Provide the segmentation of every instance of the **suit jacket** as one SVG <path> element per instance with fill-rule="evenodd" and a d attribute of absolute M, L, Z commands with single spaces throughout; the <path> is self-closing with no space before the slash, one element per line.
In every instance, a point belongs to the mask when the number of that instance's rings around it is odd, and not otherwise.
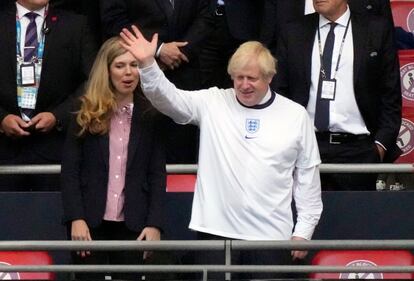
<path fill-rule="evenodd" d="M 68 123 L 71 99 L 87 78 L 94 58 L 96 49 L 90 38 L 90 33 L 84 17 L 56 9 L 50 8 L 46 20 L 46 25 L 49 30 L 45 35 L 45 47 L 40 84 L 39 86 L 35 114 L 42 112 L 52 112 L 58 121 L 57 127 L 47 134 L 40 133 L 17 140 L 7 137 L 3 134 L 0 135 L 0 162 L 4 163 L 18 155 L 23 146 L 30 148 L 43 158 L 55 162 L 60 160 L 61 148 L 64 141 L 64 132 Z M 16 69 L 16 8 L 14 0 L 5 10 L 0 11 L 0 104 L 0 123 L 8 113 L 20 116 L 17 100 Z"/>
<path fill-rule="evenodd" d="M 273 39 L 272 50 L 274 51 L 277 43 L 276 41 L 284 25 L 292 21 L 300 19 L 304 15 L 305 5 L 305 0 L 277 0 L 274 19 L 274 29 L 275 31 Z M 393 21 L 390 4 L 390 0 L 348 0 L 349 7 L 352 13 L 363 15 L 376 15 L 385 17 L 393 26 Z"/>
<path fill-rule="evenodd" d="M 141 95 L 136 95 L 134 99 L 134 105 L 128 150 L 125 184 L 125 202 L 124 207 L 125 223 L 130 230 L 139 232 L 146 226 L 154 226 L 162 229 L 164 217 L 163 211 L 166 181 L 164 149 L 161 143 L 160 131 L 157 127 L 156 111 L 150 107 L 149 102 Z M 74 116 L 66 140 L 62 163 L 61 185 L 64 211 L 64 222 L 70 222 L 77 219 L 85 219 L 89 227 L 97 227 L 102 221 L 106 207 L 109 164 L 109 134 L 95 135 L 87 134 L 81 137 L 76 137 L 79 129 Z"/>
<path fill-rule="evenodd" d="M 399 65 L 392 38 L 392 28 L 385 18 L 378 17 L 362 16 L 351 14 L 354 54 L 354 86 L 356 102 L 368 129 L 373 137 L 387 148 L 387 161 L 394 161 L 400 152 L 396 144 L 401 122 L 401 98 Z M 278 66 L 278 73 L 275 78 L 275 86 L 277 91 L 306 107 L 308 102 L 312 68 L 311 64 L 312 52 L 320 15 L 314 13 L 287 25 L 282 33 L 278 43 L 277 57 L 279 61 Z"/>
<path fill-rule="evenodd" d="M 57 8 L 72 11 L 78 14 L 83 15 L 87 18 L 88 24 L 92 32 L 93 37 L 97 46 L 101 46 L 103 38 L 102 37 L 101 26 L 100 11 L 99 0 L 90 0 L 86 1 L 82 0 L 49 0 L 50 5 Z"/>
<path fill-rule="evenodd" d="M 181 41 L 189 41 L 188 45 L 182 48 L 182 51 L 189 57 L 190 61 L 197 53 L 201 43 L 212 29 L 212 18 L 209 12 L 207 0 L 174 0 L 174 8 L 173 10 L 169 0 L 100 0 L 101 10 L 102 25 L 104 33 L 107 37 L 118 35 L 122 28 L 135 24 L 140 28 L 146 38 L 150 40 L 154 33 L 159 33 L 159 45 L 164 42 Z"/>
<path fill-rule="evenodd" d="M 257 40 L 267 44 L 269 44 L 274 36 L 274 28 L 276 17 L 275 18 L 277 0 L 225 0 L 225 15 L 230 33 L 235 38 L 241 41 Z M 214 15 L 217 5 L 217 0 L 210 0 L 210 12 Z"/>

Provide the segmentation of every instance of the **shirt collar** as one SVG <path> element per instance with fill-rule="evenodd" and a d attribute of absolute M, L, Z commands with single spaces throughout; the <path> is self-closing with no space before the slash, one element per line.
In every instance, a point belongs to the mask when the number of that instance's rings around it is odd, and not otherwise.
<path fill-rule="evenodd" d="M 347 6 L 347 9 L 344 14 L 339 17 L 335 22 L 339 25 L 346 27 L 347 24 L 351 14 L 350 11 L 349 6 Z M 324 15 L 319 15 L 319 28 L 322 28 L 328 25 L 331 21 L 323 16 Z"/>
<path fill-rule="evenodd" d="M 253 106 L 249 106 L 245 105 L 238 100 L 236 96 L 236 98 L 237 102 L 242 106 L 246 108 L 255 109 L 262 109 L 266 108 L 272 104 L 275 99 L 276 95 L 275 92 L 271 91 L 270 86 L 265 96 L 259 104 Z"/>
<path fill-rule="evenodd" d="M 32 11 L 31 11 L 24 7 L 22 5 L 17 2 L 16 1 L 17 15 L 17 16 L 19 20 L 27 14 L 27 13 L 32 12 L 36 13 L 37 14 L 43 19 L 44 19 L 46 10 L 47 10 L 48 5 L 38 10 Z"/>
<path fill-rule="evenodd" d="M 117 109 L 116 114 L 123 114 L 127 113 L 130 118 L 132 116 L 134 104 L 132 103 L 127 103 L 123 104 L 119 104 Z"/>
<path fill-rule="evenodd" d="M 263 98 L 258 104 L 259 105 L 264 104 L 270 100 L 271 98 L 271 94 L 270 87 L 267 92 Z"/>

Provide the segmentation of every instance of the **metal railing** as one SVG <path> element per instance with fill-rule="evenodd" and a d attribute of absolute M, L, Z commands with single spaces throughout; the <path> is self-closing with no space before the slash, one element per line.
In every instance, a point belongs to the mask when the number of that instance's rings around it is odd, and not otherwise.
<path fill-rule="evenodd" d="M 66 250 L 70 251 L 83 250 L 103 251 L 128 250 L 142 251 L 146 250 L 169 251 L 203 251 L 208 250 L 223 251 L 225 258 L 225 265 L 209 265 L 35 265 L 10 265 L 0 265 L 0 272 L 69 272 L 73 273 L 80 272 L 133 272 L 150 273 L 154 272 L 163 273 L 203 273 L 203 280 L 207 280 L 209 272 L 219 272 L 226 273 L 226 280 L 231 280 L 231 273 L 242 272 L 302 273 L 410 273 L 414 272 L 414 266 L 378 266 L 374 267 L 368 266 L 355 267 L 337 266 L 299 265 L 231 265 L 231 250 L 318 250 L 322 249 L 339 250 L 348 250 L 352 249 L 365 250 L 391 250 L 414 249 L 414 240 L 325 240 L 303 241 L 245 241 L 223 240 L 199 241 L 190 240 L 186 241 L 179 241 L 4 241 L 0 242 L 0 251 L 45 250 L 49 251 Z"/>
<path fill-rule="evenodd" d="M 414 164 L 320 164 L 320 173 L 414 173 Z M 0 165 L 0 174 L 59 174 L 61 171 L 61 165 Z M 170 164 L 166 166 L 167 173 L 180 174 L 195 174 L 197 171 L 198 165 L 194 164 Z"/>

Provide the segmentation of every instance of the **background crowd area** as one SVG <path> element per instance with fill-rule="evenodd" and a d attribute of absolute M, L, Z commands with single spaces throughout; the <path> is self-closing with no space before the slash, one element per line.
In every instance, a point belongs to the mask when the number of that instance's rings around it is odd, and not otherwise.
<path fill-rule="evenodd" d="M 92 64 L 95 53 L 106 39 L 119 34 L 123 27 L 129 27 L 133 22 L 143 28 L 145 36 L 149 38 L 154 32 L 158 32 L 162 43 L 166 46 L 179 47 L 189 60 L 178 65 L 168 64 L 168 59 L 163 60 L 163 54 L 157 54 L 167 77 L 179 88 L 193 90 L 216 86 L 220 88 L 233 87 L 226 68 L 229 57 L 241 43 L 251 40 L 262 41 L 275 55 L 280 32 L 286 24 L 304 15 L 305 1 L 295 0 L 255 0 L 225 1 L 226 5 L 220 6 L 221 1 L 213 0 L 147 0 L 137 1 L 127 0 L 123 1 L 111 0 L 50 0 L 49 4 L 51 8 L 81 15 L 78 20 L 86 19 L 89 30 L 87 34 L 87 44 L 91 51 L 87 57 L 83 57 L 84 71 Z M 61 126 L 57 126 L 57 132 L 38 139 L 28 141 L 11 139 L 5 141 L 0 139 L 0 165 L 43 164 L 60 164 L 61 152 L 66 127 L 63 121 Z M 178 126 L 168 118 L 164 119 L 163 126 L 167 152 L 167 164 L 197 164 L 198 138 L 198 129 L 193 125 Z M 0 175 L 0 191 L 36 191 L 59 190 L 59 175 Z M 349 5 L 352 13 L 384 17 L 393 25 L 390 1 L 350 0 Z M 394 44 L 397 49 L 414 49 L 414 35 L 396 25 L 394 35 Z M 0 13 L 6 14 L 7 7 L 16 1 L 10 0 L 1 0 L 0 5 Z M 392 176 L 388 183 L 407 181 L 404 176 Z M 79 88 L 87 77 L 78 79 L 79 85 L 70 85 L 72 91 Z M 60 81 L 48 82 L 53 87 L 59 86 Z M 82 91 L 76 90 L 73 98 Z M 47 32 L 57 32 L 51 27 Z M 10 69 L 2 68 L 2 71 L 10 72 Z M 52 21 L 61 20 L 55 17 Z M 67 65 L 59 65 L 64 69 Z M 57 73 L 63 70 L 55 69 Z M 409 183 L 404 185 L 409 188 Z M 3 134 L 0 138 L 6 138 Z M 82 50 L 80 56 L 84 55 Z"/>

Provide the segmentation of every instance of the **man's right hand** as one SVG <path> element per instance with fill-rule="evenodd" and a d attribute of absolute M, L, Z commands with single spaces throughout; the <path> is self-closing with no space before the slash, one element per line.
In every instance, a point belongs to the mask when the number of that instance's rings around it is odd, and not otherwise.
<path fill-rule="evenodd" d="M 9 114 L 2 120 L 1 125 L 1 130 L 9 137 L 21 138 L 22 137 L 29 136 L 30 134 L 26 129 L 30 128 L 30 124 L 26 122 L 19 116 L 11 114 Z"/>

